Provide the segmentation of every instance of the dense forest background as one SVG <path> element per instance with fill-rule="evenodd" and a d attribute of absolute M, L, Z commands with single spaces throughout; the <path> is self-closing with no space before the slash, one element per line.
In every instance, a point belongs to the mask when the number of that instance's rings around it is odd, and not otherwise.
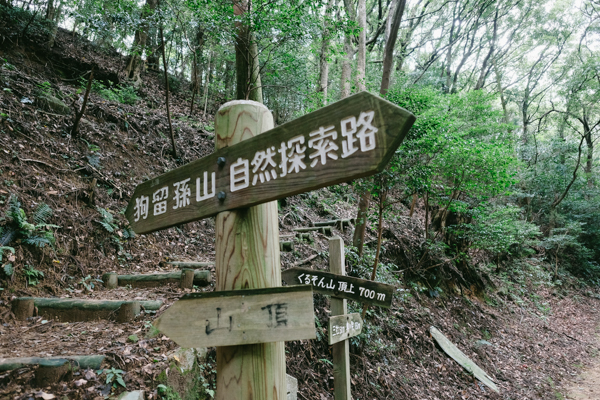
<path fill-rule="evenodd" d="M 222 103 L 237 98 L 261 100 L 272 110 L 278 125 L 361 90 L 375 92 L 414 113 L 419 118 L 387 170 L 373 179 L 354 184 L 359 220 L 353 243 L 362 254 L 361 221 L 377 229 L 377 215 L 394 219 L 386 213 L 394 203 L 422 204 L 427 215 L 421 254 L 412 270 L 428 279 L 433 278 L 420 272 L 431 258 L 449 266 L 454 279 L 484 288 L 473 259 L 481 256 L 499 265 L 507 259 L 542 251 L 555 266 L 554 278 L 558 280 L 563 267 L 586 279 L 596 280 L 600 258 L 598 170 L 595 148 L 600 122 L 599 2 L 592 1 L 393 0 L 297 1 L 132 1 L 58 0 L 14 2 L 7 15 L 29 11 L 56 33 L 57 24 L 80 34 L 101 47 L 118 50 L 122 56 L 119 82 L 96 80 L 95 89 L 111 96 L 135 97 L 142 83 L 139 77 L 148 71 L 169 70 L 169 91 L 182 93 L 189 101 L 189 114 L 213 114 Z M 36 29 L 30 18 L 21 31 Z M 53 46 L 51 34 L 46 45 Z"/>
<path fill-rule="evenodd" d="M 227 101 L 244 98 L 265 103 L 279 125 L 365 89 L 415 113 L 418 119 L 383 173 L 278 201 L 280 241 L 292 241 L 295 248 L 281 254 L 282 269 L 300 265 L 328 269 L 328 238 L 323 234 L 297 235 L 294 229 L 331 219 L 341 221 L 334 233 L 345 240 L 348 274 L 395 285 L 394 305 L 388 310 L 349 303 L 351 312 L 366 312 L 364 332 L 351 341 L 352 391 L 359 398 L 484 398 L 500 398 L 482 387 L 434 346 L 428 328 L 434 324 L 496 379 L 505 398 L 550 398 L 598 350 L 595 341 L 597 287 L 600 280 L 599 177 L 595 145 L 600 134 L 600 1 L 465 0 L 188 1 L 0 0 L 0 348 L 4 357 L 96 352 L 107 356 L 106 369 L 119 370 L 125 385 L 98 379 L 56 384 L 52 390 L 72 398 L 92 398 L 135 388 L 147 390 L 147 398 L 212 398 L 215 389 L 214 348 L 196 361 L 192 386 L 182 390 L 173 374 L 175 343 L 153 331 L 152 321 L 157 314 L 145 313 L 129 324 L 93 321 L 71 325 L 35 319 L 16 321 L 9 305 L 16 296 L 72 297 L 85 299 L 142 298 L 165 300 L 165 307 L 182 296 L 179 287 L 103 289 L 100 284 L 104 271 L 134 274 L 169 270 L 168 260 L 214 261 L 214 220 L 206 219 L 146 235 L 134 235 L 122 214 L 136 184 L 214 152 L 214 113 Z M 319 339 L 306 343 L 286 342 L 287 372 L 298 378 L 303 398 L 330 398 L 332 367 L 325 332 L 329 309 L 328 297 L 314 296 Z M 37 391 L 31 383 L 33 371 L 0 373 L 0 397 L 31 398 Z M 128 339 L 133 333 L 141 335 L 138 343 Z"/>

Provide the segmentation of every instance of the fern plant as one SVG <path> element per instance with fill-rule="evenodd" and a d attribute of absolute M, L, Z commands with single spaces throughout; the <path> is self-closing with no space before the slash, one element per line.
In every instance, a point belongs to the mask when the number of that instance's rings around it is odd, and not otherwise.
<path fill-rule="evenodd" d="M 21 239 L 23 243 L 35 246 L 41 248 L 45 247 L 46 245 L 53 246 L 55 242 L 55 237 L 52 228 L 60 228 L 60 226 L 47 223 L 47 219 L 53 215 L 52 209 L 47 204 L 43 203 L 37 206 L 32 215 L 31 222 L 29 222 L 27 216 L 16 195 L 11 195 L 9 202 L 9 206 L 3 219 L 9 221 L 2 227 L 0 227 L 0 247 L 5 246 L 13 240 Z"/>

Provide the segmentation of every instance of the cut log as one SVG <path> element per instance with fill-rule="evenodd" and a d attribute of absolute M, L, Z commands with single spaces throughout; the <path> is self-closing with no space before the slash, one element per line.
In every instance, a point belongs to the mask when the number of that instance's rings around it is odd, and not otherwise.
<path fill-rule="evenodd" d="M 280 251 L 283 252 L 290 252 L 294 251 L 294 243 L 291 241 L 287 241 L 283 242 L 280 242 Z"/>
<path fill-rule="evenodd" d="M 119 308 L 116 320 L 119 323 L 124 323 L 133 320 L 136 316 L 140 314 L 141 308 L 139 301 L 126 301 L 128 302 L 123 302 Z"/>
<path fill-rule="evenodd" d="M 211 267 L 215 265 L 215 263 L 213 262 L 204 262 L 182 261 L 173 261 L 171 262 L 167 262 L 168 265 L 171 265 L 180 268 L 194 268 L 207 267 Z"/>
<path fill-rule="evenodd" d="M 113 289 L 117 287 L 118 285 L 118 274 L 116 273 L 105 273 L 107 274 L 103 274 L 102 279 L 106 288 L 109 289 Z"/>
<path fill-rule="evenodd" d="M 193 289 L 194 279 L 195 273 L 194 275 L 194 270 L 190 269 L 183 269 L 180 275 L 180 288 L 183 289 Z M 209 272 L 207 271 L 198 271 L 201 272 Z"/>
<path fill-rule="evenodd" d="M 0 372 L 8 371 L 32 365 L 51 366 L 61 365 L 68 361 L 72 361 L 73 366 L 83 369 L 99 369 L 105 357 L 104 355 L 92 355 L 88 356 L 57 356 L 41 358 L 37 357 L 4 358 L 0 358 Z"/>
<path fill-rule="evenodd" d="M 25 299 L 33 299 L 35 307 L 37 307 L 39 315 L 43 315 L 49 318 L 55 318 L 62 321 L 74 322 L 79 321 L 88 321 L 98 319 L 106 319 L 114 317 L 123 303 L 127 303 L 127 301 L 109 300 L 94 300 L 72 299 L 46 298 L 18 298 L 14 301 L 19 301 Z M 158 300 L 152 300 L 148 301 L 140 301 L 139 304 L 146 310 L 158 310 L 162 305 L 162 301 Z"/>
<path fill-rule="evenodd" d="M 313 226 L 318 227 L 335 226 L 341 229 L 345 227 L 347 227 L 352 223 L 352 219 L 336 219 L 338 220 L 323 221 L 315 222 Z"/>
<path fill-rule="evenodd" d="M 13 301 L 12 306 L 12 311 L 15 316 L 17 320 L 23 321 L 30 317 L 34 316 L 34 302 L 32 298 L 21 298 Z"/>
<path fill-rule="evenodd" d="M 323 226 L 319 227 L 308 227 L 292 229 L 294 230 L 292 231 L 304 233 L 309 232 L 316 231 L 323 234 L 327 236 L 331 236 L 332 234 L 332 228 L 329 226 Z"/>
<path fill-rule="evenodd" d="M 180 284 L 182 273 L 181 271 L 175 271 L 175 272 L 151 274 L 129 275 L 118 275 L 118 286 L 124 286 L 131 285 L 131 287 L 137 288 L 141 288 L 161 286 L 168 283 L 175 283 Z M 195 270 L 193 273 L 193 285 L 202 286 L 207 286 L 210 282 L 210 271 L 202 270 Z"/>
<path fill-rule="evenodd" d="M 33 383 L 35 387 L 44 387 L 55 384 L 59 382 L 72 373 L 72 366 L 69 360 L 63 359 L 57 359 L 39 366 L 37 370 L 35 371 Z"/>

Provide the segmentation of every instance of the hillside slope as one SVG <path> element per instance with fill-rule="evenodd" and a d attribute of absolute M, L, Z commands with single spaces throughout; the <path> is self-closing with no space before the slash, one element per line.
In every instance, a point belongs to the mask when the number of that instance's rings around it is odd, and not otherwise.
<path fill-rule="evenodd" d="M 127 390 L 143 389 L 148 399 L 177 398 L 174 393 L 194 386 L 199 399 L 210 395 L 215 379 L 214 348 L 198 359 L 193 376 L 177 375 L 175 367 L 183 361 L 173 352 L 178 346 L 152 329 L 152 320 L 184 293 L 174 283 L 157 288 L 120 288 L 108 290 L 98 281 L 106 271 L 127 274 L 173 270 L 165 261 L 174 260 L 214 261 L 214 223 L 211 218 L 143 236 L 131 237 L 122 213 L 135 186 L 145 180 L 213 152 L 212 120 L 197 112 L 190 116 L 185 82 L 174 95 L 171 107 L 179 159 L 172 159 L 160 74 L 145 72 L 142 87 L 136 91 L 119 78 L 124 62 L 118 53 L 98 49 L 94 44 L 60 29 L 53 49 L 47 50 L 34 29 L 31 37 L 17 38 L 6 19 L 0 27 L 5 46 L 0 51 L 0 118 L 0 211 L 2 216 L 19 203 L 30 223 L 40 204 L 47 204 L 53 212 L 44 222 L 59 226 L 51 229 L 56 242 L 40 248 L 26 241 L 46 229 L 25 233 L 15 231 L 12 218 L 1 220 L 3 245 L 15 248 L 15 255 L 5 249 L 0 279 L 0 358 L 84 354 L 105 354 L 104 369 L 119 369 Z M 463 292 L 446 292 L 402 279 L 422 241 L 423 215 L 419 211 L 410 219 L 406 206 L 398 202 L 394 220 L 386 221 L 386 243 L 379 280 L 398 286 L 391 310 L 370 309 L 363 333 L 351 341 L 352 391 L 356 399 L 499 399 L 539 399 L 560 398 L 560 386 L 599 350 L 594 337 L 598 316 L 598 295 L 568 283 L 552 284 L 550 268 L 537 258 L 518 260 L 493 277 L 495 287 L 482 299 Z M 157 313 L 145 312 L 132 321 L 120 324 L 110 320 L 67 323 L 35 317 L 25 321 L 16 321 L 9 304 L 19 296 L 64 297 L 87 299 L 159 299 L 166 303 Z M 286 343 L 288 373 L 298 379 L 300 399 L 331 399 L 333 386 L 331 356 L 324 329 L 329 315 L 329 299 L 315 294 L 315 311 L 320 325 L 318 341 Z M 94 399 L 126 389 L 115 381 L 106 383 L 109 372 L 80 371 L 48 387 L 38 388 L 34 382 L 35 366 L 0 373 L 0 398 L 33 399 L 42 391 L 61 397 Z M 353 217 L 356 195 L 349 185 L 341 185 L 334 188 L 292 197 L 280 204 L 280 235 L 294 236 L 292 229 L 328 219 Z M 496 396 L 444 354 L 428 333 L 433 324 L 495 380 L 502 393 Z M 315 233 L 310 241 L 294 241 L 294 251 L 282 253 L 282 269 L 310 259 L 304 266 L 327 269 L 328 237 Z M 81 88 L 92 65 L 99 83 L 91 95 L 78 137 L 70 135 L 74 112 L 81 106 Z M 370 267 L 347 250 L 348 273 L 367 279 Z M 333 230 L 349 244 L 352 231 Z M 349 308 L 357 313 L 362 306 L 350 302 Z M 158 392 L 160 384 L 172 387 L 165 392 Z M 119 90 L 107 89 L 121 83 Z M 375 232 L 368 232 L 371 243 Z M 197 290 L 212 290 L 212 285 Z"/>

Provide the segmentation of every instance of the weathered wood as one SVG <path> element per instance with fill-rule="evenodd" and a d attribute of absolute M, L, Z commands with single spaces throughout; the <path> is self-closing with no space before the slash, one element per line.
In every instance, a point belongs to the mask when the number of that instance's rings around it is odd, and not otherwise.
<path fill-rule="evenodd" d="M 39 366 L 35 372 L 34 376 L 33 385 L 36 387 L 45 387 L 59 382 L 68 375 L 71 375 L 72 371 L 72 366 L 69 360 L 62 359 L 62 360 L 57 359 L 51 362 Z"/>
<path fill-rule="evenodd" d="M 116 319 L 117 323 L 124 323 L 133 320 L 136 316 L 140 314 L 141 310 L 140 301 L 127 301 L 123 302 L 119 308 Z"/>
<path fill-rule="evenodd" d="M 225 146 L 208 156 L 138 185 L 132 197 L 125 214 L 135 233 L 145 233 L 208 217 L 220 212 L 259 204 L 380 172 L 388 162 L 416 119 L 411 113 L 387 101 L 366 92 L 362 92 L 273 129 L 266 134 L 257 136 L 257 129 L 243 130 L 234 125 L 226 129 L 239 131 L 227 137 Z M 261 112 L 252 111 L 241 117 L 241 123 L 265 126 Z M 239 105 L 223 109 L 217 115 L 217 125 L 219 119 Z M 230 140 L 236 135 L 244 140 Z M 235 125 L 237 120 L 230 119 Z M 254 115 L 257 119 L 250 121 Z"/>
<path fill-rule="evenodd" d="M 104 273 L 102 277 L 102 281 L 103 281 L 106 288 L 109 289 L 113 289 L 117 287 L 118 285 L 118 274 L 116 273 Z"/>
<path fill-rule="evenodd" d="M 334 226 L 341 228 L 349 226 L 352 222 L 352 219 L 336 219 L 338 220 L 323 221 L 319 221 L 314 223 L 315 227 Z"/>
<path fill-rule="evenodd" d="M 274 201 L 245 209 L 218 214 L 215 223 L 216 242 L 215 253 L 216 290 L 232 290 L 276 287 L 281 285 L 281 273 L 278 237 L 279 227 L 277 202 Z M 283 341 L 240 346 L 217 347 L 217 383 L 216 400 L 238 400 L 263 399 L 268 400 L 283 399 L 285 395 L 285 350 Z M 235 145 L 243 141 L 237 148 L 245 147 L 248 140 L 267 140 L 262 133 L 273 127 L 272 115 L 266 107 L 260 103 L 245 101 L 233 101 L 222 106 L 215 117 L 216 147 L 227 152 L 232 150 Z M 230 163 L 237 162 L 232 153 L 226 159 Z M 220 169 L 226 174 L 230 172 L 230 164 Z M 227 188 L 220 189 L 216 192 L 228 190 L 230 178 L 226 177 Z M 246 152 L 240 152 L 240 158 Z"/>
<path fill-rule="evenodd" d="M 331 345 L 358 335 L 362 332 L 363 321 L 359 313 L 352 313 L 343 315 L 333 316 L 329 318 L 328 327 L 328 332 L 329 344 Z"/>
<path fill-rule="evenodd" d="M 184 296 L 161 315 L 153 324 L 159 330 L 182 347 L 188 348 L 238 345 L 276 342 L 292 340 L 311 339 L 316 337 L 314 322 L 312 291 L 308 285 L 295 286 L 199 293 L 193 293 Z"/>
<path fill-rule="evenodd" d="M 57 356 L 40 358 L 40 357 L 1 358 L 0 359 L 0 371 L 7 371 L 21 368 L 25 366 L 31 365 L 52 366 L 61 365 L 68 361 L 72 361 L 74 366 L 76 366 L 82 369 L 99 369 L 105 357 L 104 355 L 91 355 L 87 356 Z"/>
<path fill-rule="evenodd" d="M 280 251 L 283 252 L 290 252 L 294 251 L 294 243 L 291 241 L 283 241 L 285 242 L 280 242 Z"/>
<path fill-rule="evenodd" d="M 180 288 L 183 289 L 193 289 L 194 279 L 194 270 L 188 269 L 183 269 L 181 273 Z"/>
<path fill-rule="evenodd" d="M 182 268 L 192 268 L 211 267 L 215 265 L 215 263 L 213 262 L 204 262 L 182 261 L 173 261 L 171 262 L 167 262 L 168 265 L 177 266 L 175 267 Z"/>
<path fill-rule="evenodd" d="M 306 227 L 293 229 L 293 231 L 301 233 L 305 233 L 314 231 L 318 232 L 327 236 L 331 236 L 332 234 L 332 230 L 330 226 L 321 226 L 319 227 Z"/>
<path fill-rule="evenodd" d="M 478 366 L 471 360 L 451 342 L 435 327 L 431 325 L 430 329 L 430 333 L 443 350 L 454 360 L 484 384 L 497 393 L 499 393 L 499 390 L 489 375 Z"/>
<path fill-rule="evenodd" d="M 95 300 L 73 299 L 45 298 L 18 298 L 14 301 L 25 299 L 33 299 L 35 307 L 38 309 L 38 314 L 51 318 L 56 318 L 62 321 L 85 321 L 115 317 L 121 305 L 128 301 L 112 300 Z M 141 307 L 147 310 L 158 310 L 162 305 L 162 301 L 156 300 L 151 300 L 147 301 L 139 301 Z"/>
<path fill-rule="evenodd" d="M 152 287 L 172 283 L 180 283 L 182 274 L 181 270 L 173 272 L 152 274 L 126 275 L 117 275 L 117 282 L 118 286 L 124 286 L 131 285 L 132 287 L 139 288 Z M 207 286 L 210 282 L 211 276 L 210 271 L 202 270 L 195 270 L 193 273 L 193 284 L 199 286 Z M 103 274 L 103 281 L 105 281 Z"/>
<path fill-rule="evenodd" d="M 332 350 L 333 366 L 334 388 L 334 400 L 351 400 L 351 387 L 350 370 L 349 347 L 349 342 L 345 340 L 332 345 Z M 345 277 L 345 267 L 344 244 L 342 239 L 338 236 L 329 239 L 329 254 L 330 252 L 329 266 L 330 272 L 334 275 L 341 277 Z M 347 314 L 347 299 L 332 297 L 330 301 L 331 305 L 331 315 L 335 316 Z"/>
<path fill-rule="evenodd" d="M 13 300 L 12 307 L 12 311 L 16 319 L 22 321 L 26 320 L 28 318 L 33 316 L 35 307 L 34 302 L 32 298 L 20 298 Z"/>
<path fill-rule="evenodd" d="M 348 276 L 341 276 L 327 272 L 303 268 L 294 267 L 282 272 L 282 277 L 285 282 L 289 284 L 305 284 L 312 285 L 314 291 L 319 293 L 357 301 L 371 305 L 389 308 L 392 303 L 395 287 L 391 285 L 380 283 Z"/>
<path fill-rule="evenodd" d="M 310 232 L 304 233 L 300 232 L 298 233 L 297 234 L 297 238 L 302 241 L 303 240 L 304 240 L 311 243 L 314 241 L 312 234 Z"/>

